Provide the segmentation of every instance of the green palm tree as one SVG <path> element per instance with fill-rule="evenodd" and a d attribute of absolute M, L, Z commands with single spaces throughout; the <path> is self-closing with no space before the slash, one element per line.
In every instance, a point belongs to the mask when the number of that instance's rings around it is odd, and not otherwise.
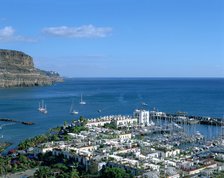
<path fill-rule="evenodd" d="M 34 177 L 39 178 L 46 178 L 50 177 L 52 173 L 50 168 L 46 166 L 43 166 L 39 167 L 39 169 L 34 173 Z"/>
<path fill-rule="evenodd" d="M 72 168 L 72 170 L 70 174 L 70 178 L 79 178 L 79 174 L 77 170 L 78 169 Z"/>

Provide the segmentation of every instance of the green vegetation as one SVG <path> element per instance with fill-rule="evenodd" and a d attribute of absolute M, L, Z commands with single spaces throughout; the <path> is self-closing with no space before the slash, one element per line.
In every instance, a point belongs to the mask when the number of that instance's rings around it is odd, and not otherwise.
<path fill-rule="evenodd" d="M 58 127 L 51 129 L 50 130 L 48 133 L 41 135 L 33 137 L 35 138 L 27 139 L 25 140 L 18 145 L 18 149 L 21 150 L 25 150 L 31 147 L 34 147 L 39 144 L 46 142 L 54 141 L 58 141 L 62 140 L 66 141 L 71 139 L 71 137 L 66 134 L 69 133 L 81 133 L 79 132 L 89 130 L 84 126 L 86 125 L 88 121 L 82 116 L 81 115 L 78 121 L 80 122 L 77 125 L 73 126 L 67 126 L 67 122 L 65 120 L 64 125 L 64 127 Z"/>
<path fill-rule="evenodd" d="M 134 177 L 130 174 L 128 173 L 123 169 L 114 167 L 112 168 L 108 167 L 106 168 L 102 171 L 102 173 L 101 178 L 129 178 Z"/>
<path fill-rule="evenodd" d="M 23 141 L 18 145 L 18 149 L 21 150 L 25 150 L 31 147 L 34 147 L 39 144 L 46 142 L 55 141 L 59 141 L 61 140 L 60 136 L 60 132 L 63 130 L 63 127 L 57 127 L 52 129 L 51 129 L 45 134 L 36 136 L 32 138 L 28 139 L 27 139 Z"/>
<path fill-rule="evenodd" d="M 1 143 L 0 144 L 0 152 L 4 151 L 7 147 L 11 145 L 11 143 L 5 142 Z"/>
<path fill-rule="evenodd" d="M 218 162 L 220 162 L 224 163 L 224 160 L 219 158 L 215 158 L 214 160 Z"/>
<path fill-rule="evenodd" d="M 113 129 L 117 129 L 117 127 L 115 123 L 113 122 L 109 123 L 104 124 L 105 129 L 106 128 Z"/>
<path fill-rule="evenodd" d="M 89 130 L 85 127 L 80 125 L 80 126 L 69 127 L 68 130 L 68 132 L 72 133 L 76 133 L 77 134 L 81 132 L 82 131 L 84 131 Z"/>
<path fill-rule="evenodd" d="M 223 178 L 224 176 L 224 171 L 217 172 L 215 171 L 212 177 L 214 176 L 216 178 Z"/>
<path fill-rule="evenodd" d="M 38 155 L 40 162 L 41 160 L 41 165 L 37 171 L 35 172 L 34 177 L 39 178 L 47 178 L 51 177 L 60 178 L 79 178 L 79 173 L 77 170 L 77 166 L 78 165 L 74 164 L 73 160 L 66 159 L 62 156 L 64 155 L 55 156 L 50 152 L 49 152 L 45 154 L 40 154 Z"/>
<path fill-rule="evenodd" d="M 38 168 L 34 174 L 34 178 L 85 178 L 89 177 L 94 178 L 128 178 L 132 177 L 128 172 L 119 168 L 103 168 L 102 172 L 98 172 L 98 162 L 92 161 L 87 173 L 84 165 L 79 164 L 73 159 L 67 159 L 62 155 L 54 156 L 51 151 L 44 154 L 40 154 L 36 157 L 34 157 L 31 147 L 34 147 L 42 143 L 53 141 L 57 141 L 64 140 L 62 141 L 71 140 L 72 137 L 67 133 L 79 133 L 88 129 L 86 126 L 88 120 L 81 116 L 78 121 L 74 122 L 76 125 L 69 125 L 65 122 L 63 126 L 50 129 L 48 133 L 34 137 L 35 138 L 27 139 L 25 140 L 18 145 L 18 150 L 10 150 L 9 155 L 0 157 L 0 177 L 5 175 L 9 173 L 13 173 L 28 170 L 26 169 Z M 112 122 L 111 124 L 107 125 L 110 128 L 116 128 L 116 124 Z M 105 147 L 102 143 L 101 148 Z M 111 137 L 115 137 L 115 135 L 111 135 Z"/>
<path fill-rule="evenodd" d="M 28 158 L 26 155 L 19 154 L 16 156 L 12 156 L 0 157 L 0 175 L 3 175 L 9 172 L 14 173 L 19 171 L 23 171 L 28 169 L 37 167 L 39 165 L 39 161 L 37 160 Z"/>
<path fill-rule="evenodd" d="M 75 133 L 77 134 L 81 132 L 82 131 L 86 131 L 89 129 L 86 127 L 87 121 L 88 123 L 87 119 L 86 119 L 82 116 L 80 116 L 80 117 L 77 124 L 74 126 L 70 126 L 65 129 L 65 134 L 70 133 Z"/>
<path fill-rule="evenodd" d="M 80 116 L 79 121 L 83 127 L 84 126 L 88 123 L 87 122 L 89 121 L 82 116 Z"/>
<path fill-rule="evenodd" d="M 35 171 L 34 177 L 39 178 L 48 178 L 52 177 L 61 178 L 79 178 L 79 173 L 77 170 L 77 165 L 73 163 L 75 162 L 73 160 L 69 160 L 64 158 L 62 155 L 56 156 L 55 156 L 51 154 L 53 153 L 49 152 L 45 154 L 40 154 L 38 155 L 38 159 L 36 158 L 30 158 L 29 155 L 25 155 L 19 154 L 16 156 L 12 156 L 14 155 L 4 157 L 0 157 L 0 177 L 5 175 L 9 173 L 13 173 L 21 171 L 24 171 L 28 169 L 39 167 L 36 172 Z"/>
<path fill-rule="evenodd" d="M 0 176 L 9 173 L 13 173 L 37 167 L 42 164 L 36 173 L 37 177 L 51 177 L 51 176 L 55 177 L 54 173 L 55 175 L 58 171 L 60 173 L 60 177 L 78 177 L 76 169 L 69 167 L 67 163 L 66 164 L 63 158 L 63 161 L 59 160 L 55 161 L 54 156 L 46 154 L 46 156 L 40 156 L 39 159 L 33 158 L 33 154 L 29 155 L 27 152 L 28 148 L 34 147 L 42 143 L 54 141 L 58 141 L 62 140 L 64 141 L 69 140 L 72 138 L 66 133 L 70 132 L 77 133 L 88 129 L 85 126 L 87 122 L 86 118 L 80 117 L 79 122 L 74 126 L 67 126 L 67 124 L 61 127 L 57 127 L 49 130 L 46 134 L 40 135 L 33 138 L 27 139 L 23 141 L 18 145 L 18 150 L 17 150 L 13 150 L 8 156 L 0 157 Z M 23 152 L 22 154 L 18 153 L 19 149 Z M 65 164 L 67 166 L 62 166 Z"/>
<path fill-rule="evenodd" d="M 43 178 L 47 178 L 51 176 L 51 169 L 48 167 L 46 166 L 43 166 L 39 167 L 39 169 L 34 173 L 34 177 Z"/>
<path fill-rule="evenodd" d="M 41 136 L 37 136 L 33 138 L 24 140 L 24 141 L 19 144 L 18 147 L 19 150 L 24 150 L 29 148 L 32 147 L 36 146 L 38 144 L 43 143 L 48 141 L 50 139 L 46 136 L 48 135 L 39 135 Z"/>
<path fill-rule="evenodd" d="M 61 131 L 62 127 L 58 127 L 60 126 L 53 128 L 49 130 L 51 134 L 52 133 L 59 133 Z"/>

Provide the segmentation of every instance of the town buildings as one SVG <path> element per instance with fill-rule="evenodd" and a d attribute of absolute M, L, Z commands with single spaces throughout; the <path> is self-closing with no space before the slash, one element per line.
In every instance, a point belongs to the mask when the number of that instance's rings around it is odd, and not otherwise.
<path fill-rule="evenodd" d="M 164 117 L 166 113 L 152 111 L 152 112 L 144 110 L 135 110 L 133 116 L 122 116 L 120 115 L 89 119 L 86 124 L 87 130 L 76 133 L 67 133 L 67 128 L 79 126 L 80 125 L 79 121 L 73 123 L 64 127 L 65 133 L 71 137 L 68 141 L 62 141 L 39 144 L 33 151 L 36 156 L 40 153 L 45 153 L 50 151 L 55 155 L 63 154 L 65 158 L 70 158 L 77 162 L 87 171 L 91 169 L 94 163 L 99 173 L 102 169 L 102 168 L 107 166 L 114 167 L 119 167 L 128 171 L 137 177 L 163 177 L 176 178 L 204 174 L 212 174 L 216 171 L 224 170 L 222 163 L 215 161 L 215 158 L 224 160 L 224 152 L 217 154 L 214 148 L 219 147 L 224 149 L 224 145 L 222 140 L 214 140 L 210 145 L 205 147 L 206 143 L 203 139 L 203 137 L 198 137 L 198 134 L 188 136 L 183 130 L 181 126 L 174 129 L 173 125 L 169 127 L 170 123 L 167 120 L 167 125 L 163 126 L 154 124 L 152 117 Z M 198 147 L 192 146 L 194 147 L 188 146 L 188 142 L 197 144 Z M 206 153 L 209 149 L 211 153 L 206 156 L 200 156 Z M 116 128 L 111 128 L 109 124 L 113 124 Z M 180 147 L 181 143 L 185 145 L 185 147 Z"/>

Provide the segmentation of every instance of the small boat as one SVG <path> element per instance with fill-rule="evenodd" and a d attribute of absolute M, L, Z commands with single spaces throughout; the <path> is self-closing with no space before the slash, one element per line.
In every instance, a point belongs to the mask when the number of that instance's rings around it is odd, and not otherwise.
<path fill-rule="evenodd" d="M 195 124 L 199 123 L 199 120 L 197 120 L 193 118 L 189 118 L 187 121 L 188 124 Z"/>
<path fill-rule="evenodd" d="M 81 95 L 80 104 L 83 105 L 87 104 L 86 103 L 86 102 L 82 100 L 82 93 Z"/>
<path fill-rule="evenodd" d="M 147 106 L 148 104 L 144 102 L 140 103 L 144 106 Z"/>
<path fill-rule="evenodd" d="M 47 110 L 46 104 L 44 104 L 44 100 L 42 100 L 41 104 L 39 101 L 39 106 L 38 111 L 42 113 L 47 114 L 48 111 Z"/>
<path fill-rule="evenodd" d="M 75 110 L 74 109 L 74 102 L 73 100 L 70 108 L 70 114 L 77 115 L 79 112 Z"/>
<path fill-rule="evenodd" d="M 96 111 L 99 113 L 101 113 L 103 111 L 99 109 L 99 110 Z"/>
<path fill-rule="evenodd" d="M 202 139 L 204 136 L 198 131 L 196 131 L 195 135 L 197 139 Z"/>
<path fill-rule="evenodd" d="M 76 115 L 80 112 L 74 110 L 70 112 L 71 114 Z"/>
<path fill-rule="evenodd" d="M 174 126 L 179 129 L 182 129 L 182 127 L 176 123 L 173 123 L 173 127 Z"/>

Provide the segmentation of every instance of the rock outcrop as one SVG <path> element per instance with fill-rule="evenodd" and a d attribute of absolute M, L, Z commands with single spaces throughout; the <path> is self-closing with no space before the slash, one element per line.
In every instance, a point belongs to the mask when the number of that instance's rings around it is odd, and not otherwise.
<path fill-rule="evenodd" d="M 22 52 L 13 50 L 8 50 L 0 49 L 0 88 L 9 87 L 20 87 L 37 86 L 50 85 L 56 82 L 62 81 L 62 79 L 59 75 L 59 74 L 55 72 L 51 72 L 40 70 L 34 67 L 34 65 L 32 57 Z"/>

